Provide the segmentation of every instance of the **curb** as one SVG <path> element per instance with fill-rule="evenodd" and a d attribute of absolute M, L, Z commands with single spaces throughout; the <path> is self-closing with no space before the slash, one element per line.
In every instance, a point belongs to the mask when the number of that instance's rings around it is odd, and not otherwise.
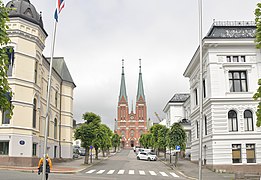
<path fill-rule="evenodd" d="M 167 166 L 171 168 L 171 169 L 176 171 L 184 177 L 188 179 L 195 180 L 199 180 L 197 178 L 191 177 L 186 175 L 179 170 L 180 169 L 175 168 L 167 163 L 161 159 L 160 160 L 161 162 Z"/>

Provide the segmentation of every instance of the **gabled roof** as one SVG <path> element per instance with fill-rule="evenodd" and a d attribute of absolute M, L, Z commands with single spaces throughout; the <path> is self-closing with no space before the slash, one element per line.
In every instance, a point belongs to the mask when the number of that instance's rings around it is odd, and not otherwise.
<path fill-rule="evenodd" d="M 72 78 L 68 68 L 63 57 L 54 57 L 53 60 L 53 67 L 55 70 L 59 75 L 62 79 L 64 81 L 66 81 L 74 84 L 75 88 L 76 86 Z M 48 58 L 50 57 L 46 58 L 48 62 L 50 62 L 50 58 Z"/>
<path fill-rule="evenodd" d="M 190 94 L 186 93 L 182 93 L 184 94 L 175 94 L 169 102 L 185 102 L 190 96 Z"/>

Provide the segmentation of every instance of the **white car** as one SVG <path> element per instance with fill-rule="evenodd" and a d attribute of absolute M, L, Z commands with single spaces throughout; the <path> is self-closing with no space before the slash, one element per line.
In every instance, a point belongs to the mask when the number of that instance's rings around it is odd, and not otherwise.
<path fill-rule="evenodd" d="M 137 156 L 137 159 L 140 160 L 157 161 L 155 160 L 157 160 L 157 156 L 153 153 L 149 152 L 139 152 Z"/>

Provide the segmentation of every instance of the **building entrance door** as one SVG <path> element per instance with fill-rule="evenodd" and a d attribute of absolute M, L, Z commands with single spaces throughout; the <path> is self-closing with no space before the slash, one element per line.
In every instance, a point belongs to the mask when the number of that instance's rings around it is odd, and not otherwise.
<path fill-rule="evenodd" d="M 134 142 L 135 141 L 131 140 L 131 147 L 134 147 Z"/>

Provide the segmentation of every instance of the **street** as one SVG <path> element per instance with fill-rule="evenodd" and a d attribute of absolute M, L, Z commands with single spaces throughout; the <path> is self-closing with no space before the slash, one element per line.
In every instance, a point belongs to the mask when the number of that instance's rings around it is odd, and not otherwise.
<path fill-rule="evenodd" d="M 51 173 L 49 176 L 49 180 L 61 180 L 68 179 L 72 180 L 85 179 L 90 179 L 97 180 L 95 179 L 109 180 L 113 180 L 122 179 L 129 180 L 142 179 L 146 180 L 153 179 L 157 180 L 168 179 L 185 179 L 179 174 L 170 168 L 159 161 L 149 161 L 137 160 L 135 153 L 131 150 L 123 150 L 112 157 L 88 168 L 78 173 L 74 174 L 61 174 Z M 0 179 L 7 180 L 15 180 L 13 179 L 22 180 L 40 180 L 41 176 L 36 173 L 23 172 L 3 170 L 0 170 L 1 177 Z"/>

